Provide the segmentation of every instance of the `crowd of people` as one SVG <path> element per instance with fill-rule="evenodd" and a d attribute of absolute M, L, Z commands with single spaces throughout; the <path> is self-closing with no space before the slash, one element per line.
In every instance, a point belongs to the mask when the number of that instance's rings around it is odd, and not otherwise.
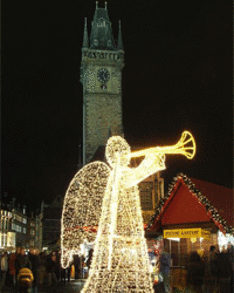
<path fill-rule="evenodd" d="M 31 279 L 30 281 L 30 276 L 26 277 L 29 283 L 31 281 L 32 293 L 38 293 L 38 287 L 48 286 L 52 286 L 60 284 L 65 284 L 66 282 L 70 282 L 71 274 L 71 266 L 74 265 L 74 276 L 76 280 L 82 278 L 82 268 L 81 263 L 83 259 L 77 256 L 74 257 L 74 262 L 66 269 L 61 268 L 60 255 L 59 251 L 49 253 L 43 252 L 39 252 L 35 249 L 30 249 L 28 253 L 24 248 L 17 248 L 16 252 L 8 254 L 7 252 L 2 253 L 0 258 L 1 272 L 1 287 L 8 286 L 13 286 L 15 293 L 21 292 L 20 289 L 20 283 L 23 279 L 21 277 L 21 271 L 24 278 L 26 273 L 21 270 L 27 267 L 31 273 Z"/>
<path fill-rule="evenodd" d="M 186 283 L 183 293 L 234 293 L 234 247 L 230 244 L 228 244 L 227 249 L 223 248 L 220 253 L 215 246 L 211 246 L 207 257 L 201 256 L 198 252 L 194 251 L 188 256 L 188 260 L 185 266 L 186 274 L 185 273 L 186 278 L 185 283 Z M 161 248 L 158 251 L 159 273 L 161 278 L 154 286 L 155 293 L 160 293 L 179 292 L 173 290 L 172 284 L 170 284 L 170 278 L 171 260 L 170 255 Z"/>
<path fill-rule="evenodd" d="M 229 244 L 226 250 L 224 247 L 220 253 L 215 246 L 211 246 L 210 249 L 207 260 L 202 259 L 198 253 L 194 252 L 191 254 L 187 268 L 187 283 L 193 288 L 195 292 L 202 292 L 211 293 L 215 292 L 226 293 L 233 293 L 234 288 L 233 286 L 234 278 L 233 280 L 234 266 L 234 252 L 233 245 Z"/>
<path fill-rule="evenodd" d="M 85 266 L 90 267 L 93 249 L 91 249 L 86 260 L 82 257 L 74 256 L 73 263 L 66 269 L 61 268 L 60 255 L 60 251 L 48 253 L 43 252 L 39 253 L 36 249 L 31 249 L 27 254 L 24 248 L 17 248 L 16 252 L 9 254 L 5 252 L 0 256 L 1 274 L 1 287 L 8 286 L 13 286 L 15 293 L 20 292 L 20 276 L 21 270 L 27 268 L 31 274 L 23 272 L 23 276 L 28 276 L 28 281 L 32 281 L 32 293 L 38 293 L 38 287 L 59 285 L 70 281 L 71 277 L 71 266 L 74 265 L 74 278 L 79 279 L 88 278 L 84 271 L 84 262 L 86 261 Z M 205 258 L 200 256 L 198 252 L 192 252 L 189 257 L 185 267 L 186 271 L 186 288 L 184 292 L 203 293 L 212 293 L 216 292 L 223 293 L 234 293 L 233 279 L 234 271 L 234 247 L 229 244 L 227 248 L 219 252 L 215 246 L 211 246 L 208 256 Z M 167 292 L 165 293 L 174 292 L 170 282 L 171 260 L 170 254 L 165 251 L 163 247 L 159 247 L 157 252 L 158 254 L 158 264 L 160 277 L 154 287 L 155 293 Z"/>

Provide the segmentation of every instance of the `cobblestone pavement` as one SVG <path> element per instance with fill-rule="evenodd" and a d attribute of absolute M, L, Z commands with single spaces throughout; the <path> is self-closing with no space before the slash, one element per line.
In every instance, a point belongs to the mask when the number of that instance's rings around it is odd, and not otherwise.
<path fill-rule="evenodd" d="M 79 293 L 81 290 L 83 286 L 83 284 L 82 280 L 71 280 L 70 282 L 66 282 L 66 284 L 61 284 L 53 286 L 47 287 L 39 287 L 38 292 L 39 293 Z M 0 291 L 2 293 L 14 293 L 14 289 L 11 287 L 2 287 Z"/>

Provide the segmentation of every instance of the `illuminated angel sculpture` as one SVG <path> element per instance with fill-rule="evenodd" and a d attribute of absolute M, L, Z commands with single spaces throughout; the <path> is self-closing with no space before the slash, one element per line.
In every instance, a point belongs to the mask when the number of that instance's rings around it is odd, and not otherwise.
<path fill-rule="evenodd" d="M 62 266 L 67 267 L 73 254 L 78 252 L 80 243 L 85 239 L 91 241 L 95 239 L 94 253 L 88 278 L 81 293 L 126 292 L 153 292 L 148 251 L 144 234 L 143 221 L 137 184 L 155 172 L 165 169 L 165 153 L 183 154 L 192 159 L 195 153 L 195 143 L 191 134 L 186 131 L 182 135 L 181 139 L 175 146 L 167 147 L 158 147 L 131 153 L 129 145 L 123 137 L 113 136 L 108 140 L 106 148 L 106 158 L 109 165 L 101 162 L 90 163 L 78 172 L 72 181 L 65 196 L 62 220 Z M 134 168 L 128 167 L 131 157 L 141 157 L 145 157 L 138 167 Z M 97 227 L 96 239 L 92 232 Z"/>

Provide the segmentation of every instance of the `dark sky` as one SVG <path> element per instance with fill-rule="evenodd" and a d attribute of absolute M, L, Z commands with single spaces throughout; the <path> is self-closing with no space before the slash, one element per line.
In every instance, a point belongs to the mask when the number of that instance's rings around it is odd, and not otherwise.
<path fill-rule="evenodd" d="M 125 137 L 131 146 L 156 146 L 176 143 L 184 129 L 192 131 L 197 143 L 197 156 L 191 161 L 182 156 L 166 156 L 167 170 L 160 175 L 165 178 L 165 191 L 173 177 L 182 172 L 189 176 L 232 188 L 233 146 L 232 55 L 232 2 L 224 0 L 205 0 L 189 1 L 159 0 L 137 1 L 119 0 L 107 2 L 115 40 L 118 33 L 118 20 L 122 19 L 122 31 L 125 54 L 125 66 L 123 70 L 123 118 Z M 95 1 L 87 0 L 25 1 L 5 1 L 2 6 L 2 181 L 2 192 L 7 192 L 9 197 L 15 196 L 32 209 L 37 208 L 43 198 L 48 204 L 58 195 L 64 195 L 67 187 L 77 169 L 79 141 L 82 137 L 82 86 L 79 80 L 79 71 L 83 36 L 84 18 L 88 17 L 89 34 L 95 9 Z M 99 1 L 99 6 L 104 8 L 104 1 Z"/>

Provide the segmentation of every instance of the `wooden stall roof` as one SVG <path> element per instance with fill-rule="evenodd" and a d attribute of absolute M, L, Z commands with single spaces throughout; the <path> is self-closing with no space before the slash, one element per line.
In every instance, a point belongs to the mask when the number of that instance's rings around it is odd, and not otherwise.
<path fill-rule="evenodd" d="M 148 225 L 148 231 L 159 231 L 162 226 L 168 225 L 194 223 L 204 223 L 213 222 L 222 232 L 234 234 L 234 201 L 233 190 L 228 188 L 193 178 L 189 178 L 185 175 L 180 173 L 174 180 L 170 187 L 167 195 L 160 201 L 159 205 L 151 219 Z"/>

